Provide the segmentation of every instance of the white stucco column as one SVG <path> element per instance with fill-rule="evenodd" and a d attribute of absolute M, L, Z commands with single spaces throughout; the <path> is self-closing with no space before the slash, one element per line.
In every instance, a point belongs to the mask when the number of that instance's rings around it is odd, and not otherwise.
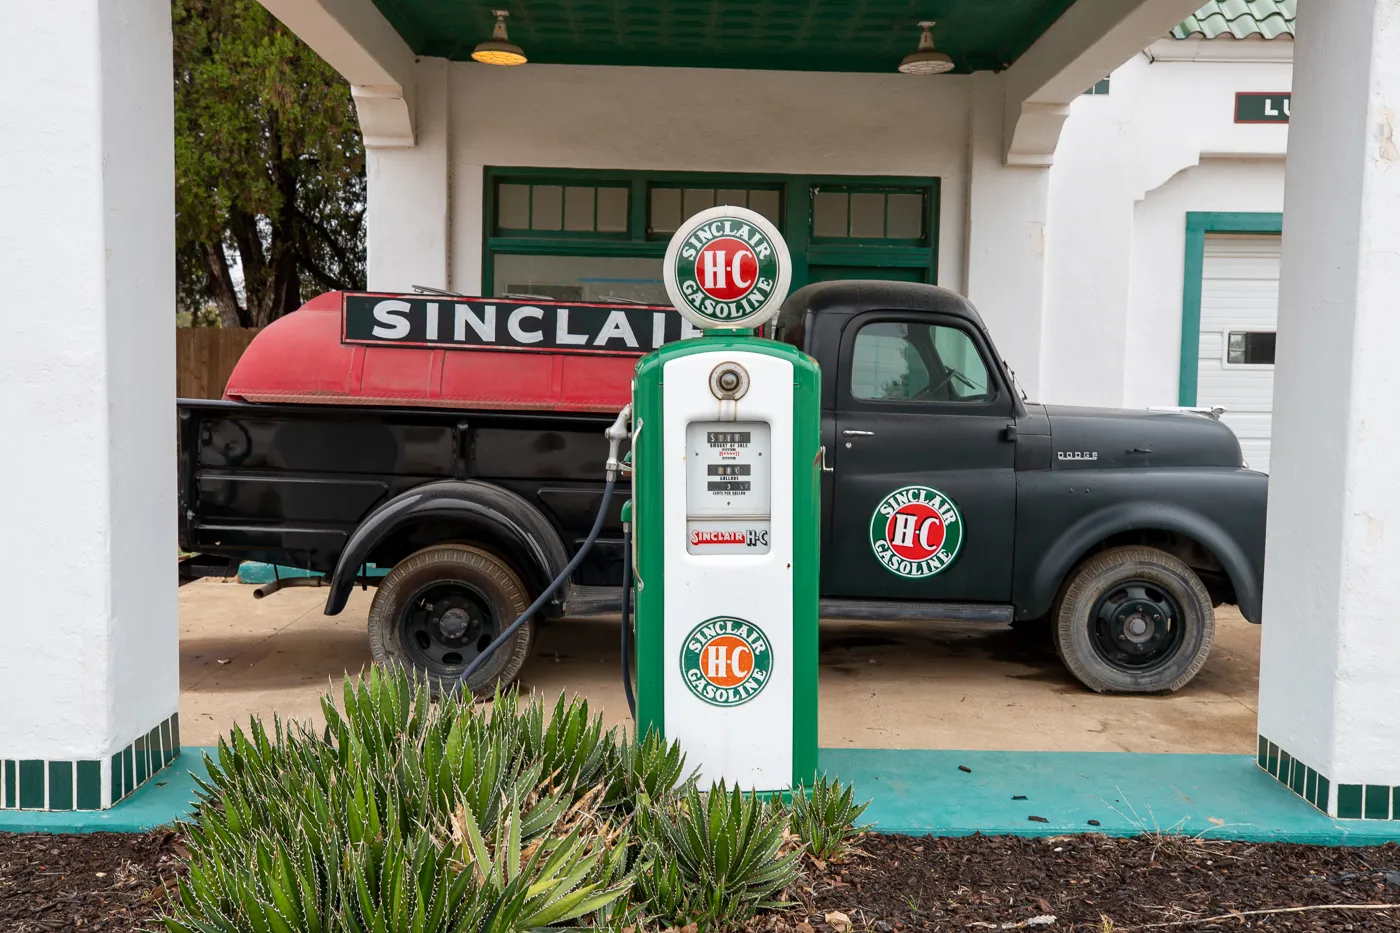
<path fill-rule="evenodd" d="M 0 195 L 0 279 L 6 294 L 5 337 L 0 342 L 0 396 L 5 412 L 5 441 L 0 447 L 0 593 L 0 806 L 92 810 L 114 803 L 173 759 L 178 749 L 174 303 L 174 177 L 170 6 L 167 0 L 47 0 L 0 6 Z"/>
<path fill-rule="evenodd" d="M 1400 644 L 1395 608 L 1395 583 L 1400 562 L 1400 485 L 1396 480 L 1400 440 L 1395 417 L 1400 381 L 1395 359 L 1400 333 L 1400 184 L 1400 0 L 1333 0 L 1301 6 L 1298 22 L 1286 188 L 1264 607 L 1259 720 L 1263 765 L 1298 793 L 1333 815 L 1399 819 L 1400 767 L 1400 679 L 1394 670 Z"/>
<path fill-rule="evenodd" d="M 970 111 L 965 282 L 966 294 L 982 315 L 1001 353 L 1016 374 L 1019 383 L 1033 399 L 1039 393 L 1045 277 L 1046 222 L 1049 186 L 1049 166 L 1003 164 L 1004 77 L 990 72 L 974 73 Z"/>
<path fill-rule="evenodd" d="M 367 179 L 367 283 L 370 290 L 407 292 L 414 285 L 452 289 L 449 271 L 449 224 L 450 198 L 449 173 L 448 62 L 443 59 L 420 59 L 414 66 L 415 100 L 415 143 L 412 147 L 376 145 L 372 137 L 366 137 Z"/>

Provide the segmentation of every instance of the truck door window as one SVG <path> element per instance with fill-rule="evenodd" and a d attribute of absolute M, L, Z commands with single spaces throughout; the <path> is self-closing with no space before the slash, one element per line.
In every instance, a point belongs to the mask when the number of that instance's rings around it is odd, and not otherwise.
<path fill-rule="evenodd" d="M 960 402 L 984 402 L 990 399 L 988 371 L 972 339 L 963 330 L 941 325 L 911 322 L 882 321 L 866 324 L 857 332 L 853 349 L 851 372 L 851 393 L 854 398 L 865 400 Z"/>

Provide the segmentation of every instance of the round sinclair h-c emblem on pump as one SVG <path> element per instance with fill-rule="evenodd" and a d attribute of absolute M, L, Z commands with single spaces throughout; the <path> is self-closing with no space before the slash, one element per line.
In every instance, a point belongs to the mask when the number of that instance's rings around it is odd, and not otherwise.
<path fill-rule="evenodd" d="M 785 242 L 774 225 L 755 211 L 733 206 L 719 206 L 698 213 L 685 222 L 672 237 L 664 260 L 663 275 L 668 295 L 679 312 L 699 328 L 754 328 L 773 317 L 786 297 L 791 278 L 791 261 Z"/>
<path fill-rule="evenodd" d="M 747 702 L 759 694 L 771 678 L 773 661 L 771 647 L 761 629 L 752 622 L 729 616 L 718 616 L 696 625 L 685 639 L 680 656 L 681 674 L 691 692 L 706 703 L 723 707 L 737 706 Z"/>
<path fill-rule="evenodd" d="M 894 491 L 878 504 L 872 516 L 869 534 L 872 548 L 877 559 L 889 572 L 911 579 L 931 577 L 946 569 L 957 557 L 963 540 L 964 528 L 961 514 L 952 500 L 938 490 L 926 486 L 910 485 Z"/>

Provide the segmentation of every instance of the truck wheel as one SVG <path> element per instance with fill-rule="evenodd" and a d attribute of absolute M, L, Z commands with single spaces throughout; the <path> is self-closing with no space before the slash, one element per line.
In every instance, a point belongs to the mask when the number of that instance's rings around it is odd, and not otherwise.
<path fill-rule="evenodd" d="M 376 665 L 398 664 L 426 679 L 434 696 L 456 689 L 462 672 L 473 659 L 526 609 L 530 600 L 518 576 L 502 561 L 486 551 L 463 545 L 438 545 L 417 552 L 397 564 L 379 586 L 367 618 L 371 653 Z M 469 685 L 476 696 L 491 691 L 498 682 L 510 683 L 516 678 L 528 655 L 536 623 L 531 619 L 474 674 Z"/>
<path fill-rule="evenodd" d="M 1065 665 L 1081 682 L 1096 692 L 1135 693 L 1174 692 L 1190 682 L 1205 664 L 1214 639 L 1214 616 L 1210 595 L 1195 573 L 1181 560 L 1165 552 L 1145 547 L 1120 547 L 1097 554 L 1074 571 L 1063 590 L 1054 613 L 1056 650 Z"/>

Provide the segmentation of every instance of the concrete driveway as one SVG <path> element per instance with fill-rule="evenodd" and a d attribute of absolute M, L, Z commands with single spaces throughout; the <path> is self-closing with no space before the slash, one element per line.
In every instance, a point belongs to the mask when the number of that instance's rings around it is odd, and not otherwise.
<path fill-rule="evenodd" d="M 819 742 L 824 747 L 849 747 L 1227 753 L 1254 754 L 1260 631 L 1229 606 L 1218 610 L 1215 650 L 1201 674 L 1185 690 L 1165 697 L 1112 697 L 1089 693 L 1062 668 L 1049 645 L 1004 626 L 899 623 L 826 623 L 821 630 Z M 370 664 L 364 624 L 373 592 L 356 592 L 340 617 L 322 616 L 325 590 L 289 588 L 258 602 L 250 585 L 201 580 L 180 589 L 182 739 L 186 745 L 212 745 L 220 733 L 251 715 L 319 719 L 319 696 L 328 685 Z M 611 725 L 629 722 L 620 680 L 617 620 L 573 620 L 543 627 L 521 684 L 552 699 L 566 689 L 584 694 Z"/>

